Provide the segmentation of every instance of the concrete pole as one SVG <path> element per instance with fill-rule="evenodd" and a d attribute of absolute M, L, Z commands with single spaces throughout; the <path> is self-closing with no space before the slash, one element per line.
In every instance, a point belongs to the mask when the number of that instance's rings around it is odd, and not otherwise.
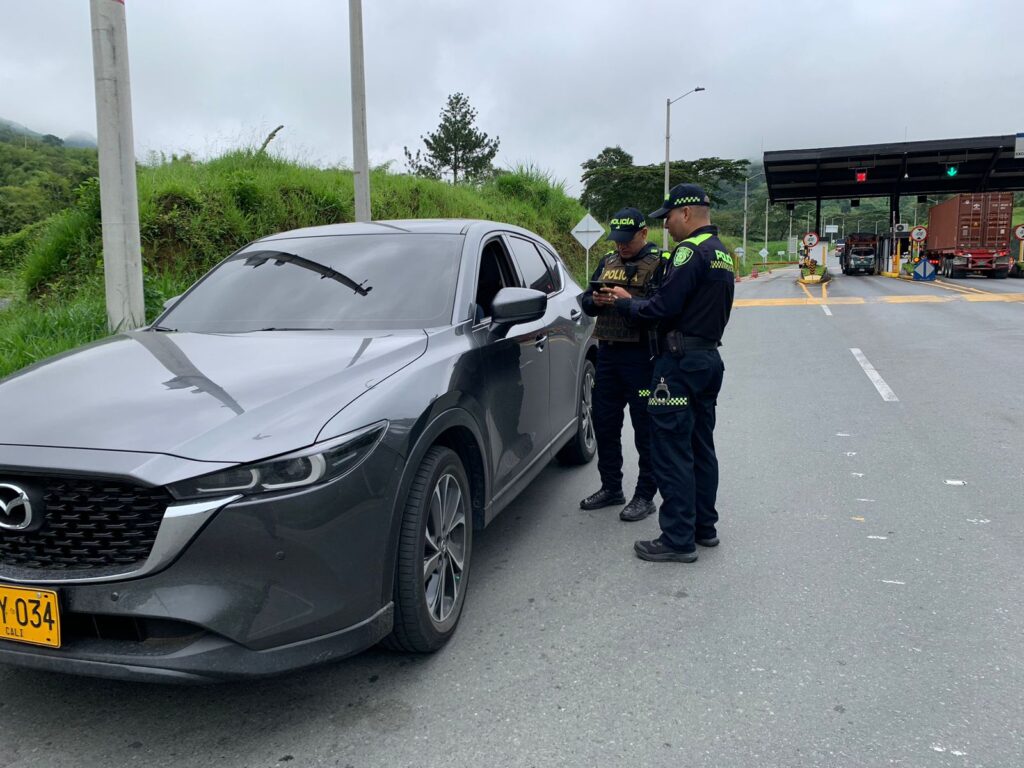
<path fill-rule="evenodd" d="M 764 240 L 764 249 L 767 249 L 768 225 L 769 202 L 766 196 L 765 211 L 765 217 Z"/>
<path fill-rule="evenodd" d="M 666 98 L 666 122 L 665 145 L 664 189 L 663 194 L 666 201 L 669 195 L 670 169 L 670 114 L 671 100 Z M 668 231 L 663 219 L 663 250 L 668 250 Z"/>
<path fill-rule="evenodd" d="M 349 0 L 350 54 L 353 142 L 353 158 L 355 205 L 355 220 L 361 222 L 371 221 L 369 170 L 367 132 L 365 79 L 362 26 L 361 0 Z"/>
<path fill-rule="evenodd" d="M 744 186 L 744 203 L 743 234 L 743 242 L 742 244 L 743 252 L 742 260 L 745 264 L 747 243 L 748 211 L 748 183 L 749 179 L 745 179 Z"/>
<path fill-rule="evenodd" d="M 97 121 L 98 149 L 105 288 L 108 326 L 111 331 L 131 330 L 144 325 L 145 320 L 137 187 L 132 120 L 127 38 L 124 0 L 90 0 Z"/>

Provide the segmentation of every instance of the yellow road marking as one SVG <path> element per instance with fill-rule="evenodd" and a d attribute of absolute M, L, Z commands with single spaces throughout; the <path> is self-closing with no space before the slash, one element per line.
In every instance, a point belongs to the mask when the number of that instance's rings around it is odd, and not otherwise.
<path fill-rule="evenodd" d="M 808 298 L 774 298 L 752 299 L 734 299 L 733 307 L 774 307 L 834 305 L 861 305 L 872 303 L 900 304 L 905 303 L 946 303 L 962 300 L 978 303 L 995 302 L 1024 302 L 1024 293 L 983 294 L 959 293 L 952 296 L 945 296 L 922 294 L 914 295 L 873 297 L 869 300 L 862 297 L 834 297 L 826 301 L 812 297 Z"/>
<path fill-rule="evenodd" d="M 944 281 L 936 280 L 935 283 L 939 286 L 947 289 L 948 290 L 954 290 L 963 293 L 972 293 L 989 294 L 992 292 L 972 287 L 949 283 Z"/>
<path fill-rule="evenodd" d="M 964 300 L 971 302 L 1019 302 L 1024 301 L 1024 293 L 986 293 L 984 294 L 964 294 Z"/>
<path fill-rule="evenodd" d="M 950 302 L 956 300 L 953 296 L 926 295 L 916 295 L 914 296 L 893 296 L 879 297 L 878 301 L 884 303 L 941 303 Z"/>
<path fill-rule="evenodd" d="M 827 301 L 828 297 L 827 288 L 827 284 L 822 282 L 821 286 L 822 290 L 822 299 L 826 301 Z"/>
<path fill-rule="evenodd" d="M 798 284 L 804 292 L 809 299 L 813 299 L 813 297 L 806 285 L 802 283 L 798 283 Z"/>

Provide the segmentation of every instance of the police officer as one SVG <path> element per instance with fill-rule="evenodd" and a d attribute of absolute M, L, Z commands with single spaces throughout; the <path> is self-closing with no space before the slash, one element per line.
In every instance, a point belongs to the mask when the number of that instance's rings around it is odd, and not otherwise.
<path fill-rule="evenodd" d="M 609 238 L 616 248 L 604 256 L 594 272 L 590 286 L 582 296 L 582 311 L 597 318 L 594 336 L 599 340 L 595 389 L 593 395 L 593 414 L 598 450 L 598 466 L 602 487 L 579 503 L 583 510 L 624 504 L 621 437 L 625 408 L 628 403 L 639 460 L 639 473 L 634 495 L 620 512 L 620 519 L 629 522 L 642 520 L 655 510 L 653 498 L 657 489 L 651 464 L 650 424 L 645 401 L 638 392 L 650 383 L 653 365 L 646 332 L 639 321 L 627 319 L 614 310 L 614 298 L 604 288 L 594 291 L 595 283 L 620 287 L 626 296 L 644 297 L 651 293 L 653 284 L 661 270 L 662 254 L 655 244 L 648 242 L 648 231 L 643 214 L 637 208 L 626 208 L 617 212 L 611 221 Z"/>
<path fill-rule="evenodd" d="M 655 540 L 634 542 L 636 556 L 649 561 L 693 562 L 698 558 L 695 545 L 718 546 L 716 500 L 719 476 L 713 438 L 716 405 L 725 370 L 718 349 L 730 315 L 734 292 L 734 264 L 710 220 L 710 199 L 700 186 L 682 183 L 672 188 L 663 206 L 650 217 L 665 218 L 668 230 L 678 244 L 667 264 L 664 280 L 652 298 L 640 299 L 619 288 L 612 289 L 616 308 L 626 320 L 657 322 L 659 350 L 650 386 L 644 391 L 652 424 L 652 457 L 657 483 L 663 499 L 659 517 L 661 535 Z"/>

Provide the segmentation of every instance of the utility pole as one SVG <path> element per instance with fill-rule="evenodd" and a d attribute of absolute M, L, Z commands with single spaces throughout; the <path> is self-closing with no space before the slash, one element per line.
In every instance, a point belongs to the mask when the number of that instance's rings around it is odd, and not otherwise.
<path fill-rule="evenodd" d="M 355 220 L 361 222 L 370 222 L 371 217 L 366 106 L 365 78 L 362 25 L 361 0 L 349 0 L 350 54 L 352 114 L 353 136 L 353 156 L 355 211 Z"/>
<path fill-rule="evenodd" d="M 765 209 L 765 216 L 764 239 L 764 249 L 767 250 L 768 234 L 768 224 L 769 202 L 766 196 Z"/>
<path fill-rule="evenodd" d="M 145 317 L 136 172 L 134 149 L 125 8 L 123 0 L 90 0 L 90 8 L 95 85 L 105 291 L 108 327 L 112 332 L 135 329 L 145 324 Z"/>
<path fill-rule="evenodd" d="M 706 89 L 699 86 L 674 99 L 666 98 L 666 117 L 665 150 L 664 185 L 664 199 L 668 200 L 670 179 L 670 111 L 671 105 L 692 93 L 704 91 Z M 663 250 L 668 250 L 668 230 L 663 221 Z"/>

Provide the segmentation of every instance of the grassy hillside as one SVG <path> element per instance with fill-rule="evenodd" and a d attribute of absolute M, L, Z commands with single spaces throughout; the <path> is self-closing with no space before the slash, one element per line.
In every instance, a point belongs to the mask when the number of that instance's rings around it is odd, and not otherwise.
<path fill-rule="evenodd" d="M 138 177 L 147 315 L 152 320 L 166 299 L 178 294 L 213 265 L 240 246 L 276 231 L 353 220 L 353 185 L 351 172 L 305 167 L 257 153 L 242 150 L 205 163 L 180 160 L 140 169 Z M 73 206 L 14 234 L 0 235 L 0 298 L 11 297 L 14 303 L 0 314 L 0 377 L 40 359 L 105 335 L 98 183 L 93 179 L 78 187 Z M 539 233 L 553 243 L 574 270 L 582 274 L 583 251 L 569 233 L 586 211 L 542 174 L 528 168 L 502 175 L 479 187 L 450 184 L 376 171 L 371 182 L 374 219 L 446 217 L 485 218 L 517 224 Z"/>

